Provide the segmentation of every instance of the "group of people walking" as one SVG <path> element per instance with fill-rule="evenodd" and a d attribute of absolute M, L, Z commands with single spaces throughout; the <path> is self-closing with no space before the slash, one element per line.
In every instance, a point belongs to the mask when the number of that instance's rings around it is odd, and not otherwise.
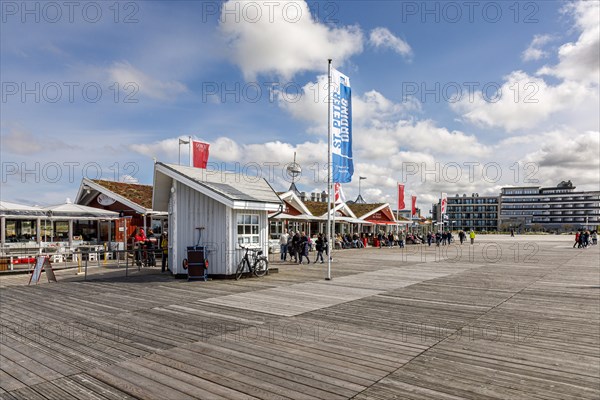
<path fill-rule="evenodd" d="M 591 245 L 597 245 L 597 231 L 595 230 L 591 232 L 587 230 L 583 231 L 584 230 L 576 232 L 575 237 L 575 242 L 572 248 L 586 248 Z M 590 241 L 591 238 L 591 243 Z"/>
<path fill-rule="evenodd" d="M 305 257 L 308 265 L 310 262 L 309 253 L 313 245 L 313 242 L 309 235 L 304 232 L 294 232 L 290 230 L 288 233 L 284 232 L 280 237 L 280 256 L 282 261 L 286 261 L 288 256 L 290 261 L 295 263 L 302 264 Z M 320 263 L 324 263 L 323 253 L 328 254 L 327 238 L 323 234 L 319 233 L 314 244 L 317 254 L 313 263 L 317 263 L 320 259 Z"/>
<path fill-rule="evenodd" d="M 444 232 L 437 232 L 435 233 L 429 232 L 426 237 L 428 246 L 431 246 L 433 242 L 438 246 L 442 245 L 443 246 L 451 244 L 454 240 L 452 233 L 453 232 L 448 231 Z M 459 240 L 461 245 L 465 242 L 468 234 L 461 230 L 458 233 Z M 471 244 L 474 244 L 475 236 L 476 236 L 475 231 L 471 230 L 468 235 L 470 239 Z"/>

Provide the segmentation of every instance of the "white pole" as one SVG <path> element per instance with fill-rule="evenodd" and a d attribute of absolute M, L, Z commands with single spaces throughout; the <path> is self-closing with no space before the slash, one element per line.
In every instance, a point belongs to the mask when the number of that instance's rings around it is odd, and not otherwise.
<path fill-rule="evenodd" d="M 189 166 L 192 167 L 193 165 L 193 149 L 192 136 L 189 136 Z"/>
<path fill-rule="evenodd" d="M 327 182 L 328 192 L 327 211 L 328 209 L 327 220 L 328 255 L 328 264 L 326 280 L 331 280 L 331 260 L 332 250 L 335 243 L 332 243 L 331 228 L 331 187 L 332 175 L 331 164 L 332 160 L 331 155 L 332 140 L 331 135 L 331 63 L 332 59 L 328 59 L 328 130 L 328 151 L 327 155 L 328 159 L 328 177 Z"/>
<path fill-rule="evenodd" d="M 3 250 L 4 250 L 5 243 L 6 239 L 6 219 L 3 215 L 1 218 L 0 216 L 0 244 Z"/>
<path fill-rule="evenodd" d="M 336 210 L 335 193 L 335 188 L 334 190 L 334 197 L 332 213 L 332 228 L 333 244 L 335 245 L 336 236 L 335 217 Z M 335 187 L 335 183 L 331 182 L 334 186 Z M 332 173 L 333 175 L 333 171 L 332 169 Z"/>

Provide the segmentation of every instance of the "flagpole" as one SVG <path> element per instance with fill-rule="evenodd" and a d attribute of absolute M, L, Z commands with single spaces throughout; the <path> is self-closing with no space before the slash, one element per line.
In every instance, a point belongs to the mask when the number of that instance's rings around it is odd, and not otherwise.
<path fill-rule="evenodd" d="M 181 147 L 180 149 L 181 144 L 181 140 L 182 139 L 178 138 L 178 165 L 181 165 Z"/>
<path fill-rule="evenodd" d="M 399 210 L 400 202 L 399 204 L 400 197 L 399 188 L 399 184 L 397 181 L 397 188 L 396 186 L 397 196 L 397 203 L 396 222 L 397 226 L 398 236 L 400 236 L 400 231 L 399 233 L 400 228 L 399 219 Z"/>
<path fill-rule="evenodd" d="M 333 202 L 332 207 L 333 205 L 332 213 L 331 211 L 332 217 L 332 230 L 333 244 L 335 248 L 336 233 L 335 226 L 336 203 L 335 186 L 335 182 L 333 182 L 333 166 L 332 168 L 332 183 L 334 195 Z M 339 191 L 339 185 L 338 187 L 338 196 L 340 196 L 341 195 Z"/>
<path fill-rule="evenodd" d="M 335 242 L 332 243 L 331 231 L 331 184 L 332 178 L 331 161 L 332 163 L 331 154 L 332 141 L 331 134 L 331 65 L 332 59 L 328 59 L 328 130 L 328 176 L 327 180 L 328 190 L 328 203 L 327 208 L 328 212 L 327 217 L 327 225 L 328 251 L 328 264 L 326 280 L 331 280 L 331 261 L 332 251 L 335 245 Z"/>
<path fill-rule="evenodd" d="M 192 167 L 193 165 L 193 145 L 192 138 L 191 134 L 188 138 L 189 142 L 189 166 Z"/>

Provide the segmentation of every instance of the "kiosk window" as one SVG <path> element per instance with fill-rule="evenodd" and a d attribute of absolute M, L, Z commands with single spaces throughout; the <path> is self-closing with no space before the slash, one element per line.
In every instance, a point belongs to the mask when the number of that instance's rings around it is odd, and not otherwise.
<path fill-rule="evenodd" d="M 244 245 L 258 245 L 260 241 L 259 240 L 259 214 L 237 214 L 237 223 L 238 243 Z"/>

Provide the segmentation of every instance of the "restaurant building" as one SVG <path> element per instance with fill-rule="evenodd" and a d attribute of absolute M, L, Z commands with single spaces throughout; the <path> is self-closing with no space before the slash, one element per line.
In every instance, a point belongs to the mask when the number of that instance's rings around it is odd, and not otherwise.
<path fill-rule="evenodd" d="M 270 212 L 269 219 L 270 223 L 269 230 L 271 240 L 278 239 L 283 232 L 293 231 L 296 232 L 311 232 L 312 227 L 311 223 L 315 218 L 300 197 L 296 190 L 290 190 L 283 193 L 277 193 L 283 204 L 283 212 Z"/>
<path fill-rule="evenodd" d="M 388 232 L 392 230 L 403 230 L 411 223 L 403 219 L 399 220 L 396 218 L 389 204 L 390 203 L 376 203 L 372 204 L 366 203 L 352 203 L 348 205 L 353 212 L 354 212 L 358 219 L 364 221 L 365 226 L 367 229 L 361 231 L 364 233 L 370 233 L 375 231 L 384 231 Z"/>
<path fill-rule="evenodd" d="M 136 228 L 143 228 L 147 232 L 151 227 L 155 234 L 160 234 L 166 221 L 166 213 L 152 211 L 152 204 L 153 186 L 136 183 L 120 182 L 105 180 L 93 180 L 84 178 L 80 185 L 75 202 L 79 204 L 103 210 L 115 211 L 121 217 L 113 223 L 110 230 L 116 233 L 116 241 L 120 243 L 131 242 Z M 99 227 L 101 236 L 105 237 L 109 227 L 102 223 Z"/>
<path fill-rule="evenodd" d="M 112 243 L 110 229 L 106 238 L 102 238 L 97 227 L 101 224 L 111 222 L 118 218 L 118 213 L 70 203 L 71 202 L 46 207 L 30 206 L 0 201 L 0 255 L 10 260 L 10 264 L 17 264 L 24 260 L 29 263 L 32 257 L 41 254 L 50 254 L 53 262 L 64 261 L 72 258 L 74 252 L 80 247 L 87 244 L 105 242 Z"/>

